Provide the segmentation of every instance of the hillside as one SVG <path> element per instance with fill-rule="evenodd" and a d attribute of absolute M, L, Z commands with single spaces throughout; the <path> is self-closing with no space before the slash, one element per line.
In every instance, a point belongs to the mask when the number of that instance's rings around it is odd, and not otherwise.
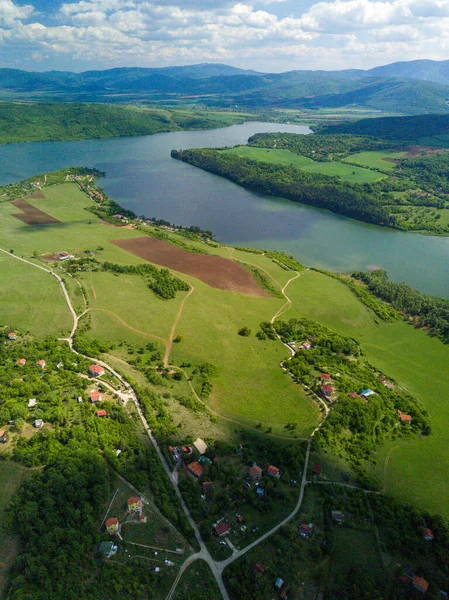
<path fill-rule="evenodd" d="M 310 71 L 302 70 L 279 73 L 263 74 L 218 64 L 203 64 L 179 67 L 153 68 L 119 68 L 102 71 L 91 71 L 76 73 L 51 71 L 42 73 L 21 71 L 13 69 L 0 69 L 0 94 L 6 99 L 70 101 L 122 103 L 127 102 L 163 102 L 171 105 L 190 104 L 225 107 L 316 109 L 320 108 L 363 107 L 389 113 L 410 114 L 438 112 L 448 112 L 449 87 L 446 80 L 424 81 L 417 75 L 411 79 L 406 73 L 414 73 L 413 69 L 396 70 L 382 74 L 380 70 Z"/>
<path fill-rule="evenodd" d="M 424 115 L 397 117 L 383 117 L 371 119 L 364 119 L 351 123 L 345 123 L 337 125 L 324 126 L 320 129 L 320 133 L 333 134 L 344 134 L 373 136 L 387 140 L 406 141 L 417 141 L 424 137 L 428 138 L 432 136 L 445 136 L 449 134 L 449 115 L 437 114 L 431 114 L 429 115 Z"/>
<path fill-rule="evenodd" d="M 42 141 L 73 140 L 126 136 L 149 135 L 160 132 L 175 131 L 186 129 L 205 129 L 225 126 L 234 123 L 242 122 L 245 116 L 236 114 L 203 113 L 190 111 L 175 111 L 126 107 L 100 104 L 64 103 L 39 103 L 33 104 L 0 102 L 0 143 L 8 143 Z"/>

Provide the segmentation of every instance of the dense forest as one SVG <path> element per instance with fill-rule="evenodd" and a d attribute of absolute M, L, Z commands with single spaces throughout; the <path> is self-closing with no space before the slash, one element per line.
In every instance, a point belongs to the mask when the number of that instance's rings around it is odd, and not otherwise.
<path fill-rule="evenodd" d="M 395 217 L 389 214 L 383 204 L 395 201 L 389 198 L 383 182 L 359 185 L 348 183 L 336 178 L 308 172 L 289 166 L 274 165 L 219 152 L 212 149 L 192 149 L 183 151 L 172 150 L 172 157 L 226 178 L 248 189 L 266 195 L 282 197 L 298 202 L 327 209 L 339 214 L 367 222 L 380 225 L 395 226 Z"/>
<path fill-rule="evenodd" d="M 421 115 L 396 117 L 386 117 L 363 119 L 353 122 L 344 123 L 337 125 L 323 125 L 316 130 L 322 134 L 349 134 L 352 136 L 373 136 L 385 140 L 408 142 L 416 142 L 422 138 L 449 134 L 449 115 L 441 114 L 425 114 Z"/>
<path fill-rule="evenodd" d="M 386 272 L 382 270 L 371 272 L 357 272 L 352 275 L 366 284 L 370 292 L 379 298 L 389 303 L 396 309 L 402 312 L 413 319 L 417 325 L 429 328 L 431 332 L 440 336 L 447 344 L 449 341 L 449 300 L 425 295 L 415 290 L 405 283 L 397 283 L 389 280 Z"/>
<path fill-rule="evenodd" d="M 0 102 L 0 144 L 24 142 L 90 139 L 112 137 L 150 135 L 161 132 L 176 131 L 187 129 L 209 129 L 227 125 L 233 122 L 243 122 L 243 118 L 236 116 L 233 120 L 228 117 L 223 119 L 210 117 L 203 113 L 199 114 L 192 111 L 176 111 L 108 105 L 96 103 L 60 103 L 56 102 L 40 103 L 20 103 Z"/>
<path fill-rule="evenodd" d="M 424 189 L 431 191 L 435 190 L 441 195 L 446 196 L 449 192 L 449 152 L 438 152 L 434 154 L 419 156 L 401 160 L 398 167 L 400 174 L 411 178 Z"/>

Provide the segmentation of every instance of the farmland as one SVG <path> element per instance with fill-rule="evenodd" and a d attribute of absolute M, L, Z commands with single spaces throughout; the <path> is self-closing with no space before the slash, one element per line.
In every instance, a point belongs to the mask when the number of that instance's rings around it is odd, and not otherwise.
<path fill-rule="evenodd" d="M 318 173 L 334 177 L 339 177 L 346 181 L 354 183 L 368 183 L 382 179 L 383 175 L 360 167 L 347 165 L 340 162 L 319 162 L 305 156 L 295 154 L 288 150 L 259 148 L 251 146 L 240 146 L 224 151 L 225 153 L 234 154 L 241 157 L 259 161 L 288 166 L 292 166 L 314 173 Z M 359 163 L 363 166 L 370 166 L 369 164 L 365 164 Z"/>
<path fill-rule="evenodd" d="M 359 165 L 363 167 L 379 169 L 385 171 L 390 171 L 395 168 L 397 160 L 406 157 L 407 153 L 398 151 L 366 151 L 361 153 L 352 154 L 348 157 L 341 160 L 344 162 Z"/>

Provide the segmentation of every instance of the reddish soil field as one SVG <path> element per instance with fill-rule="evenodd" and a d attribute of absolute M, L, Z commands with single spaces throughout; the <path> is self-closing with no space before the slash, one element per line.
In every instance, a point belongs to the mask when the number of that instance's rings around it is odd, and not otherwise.
<path fill-rule="evenodd" d="M 152 263 L 175 270 L 194 277 L 217 289 L 233 291 L 255 296 L 270 297 L 270 295 L 257 284 L 247 270 L 233 261 L 220 257 L 209 255 L 188 252 L 162 240 L 151 237 L 142 237 L 140 238 L 113 241 L 114 244 Z"/>
<path fill-rule="evenodd" d="M 23 199 L 31 198 L 32 199 L 41 199 L 46 197 L 40 189 L 32 194 L 27 196 L 24 198 Z"/>
<path fill-rule="evenodd" d="M 13 205 L 23 211 L 23 213 L 12 214 L 14 217 L 29 225 L 38 225 L 47 224 L 60 223 L 60 221 L 53 217 L 45 213 L 27 202 L 26 199 L 18 199 L 12 202 Z"/>

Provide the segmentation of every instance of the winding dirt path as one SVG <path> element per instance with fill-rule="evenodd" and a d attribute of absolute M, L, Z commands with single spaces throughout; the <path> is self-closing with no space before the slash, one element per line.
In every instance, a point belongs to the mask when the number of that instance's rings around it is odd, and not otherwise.
<path fill-rule="evenodd" d="M 131 326 L 127 323 L 118 315 L 109 309 L 93 307 L 87 309 L 81 314 L 79 318 L 80 318 L 89 312 L 94 311 L 98 311 L 106 313 L 111 315 L 125 328 L 137 334 L 159 340 L 161 342 L 166 346 L 168 345 L 168 341 L 162 337 L 139 330 Z"/>

